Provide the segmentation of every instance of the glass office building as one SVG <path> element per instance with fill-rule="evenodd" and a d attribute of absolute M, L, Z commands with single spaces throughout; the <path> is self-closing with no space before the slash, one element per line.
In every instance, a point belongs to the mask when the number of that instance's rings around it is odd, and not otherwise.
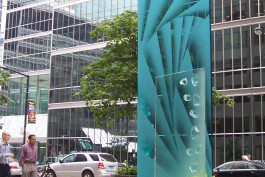
<path fill-rule="evenodd" d="M 80 90 L 80 80 L 83 75 L 83 68 L 93 61 L 97 60 L 102 53 L 106 43 L 95 38 L 90 38 L 90 32 L 101 23 L 105 21 L 113 18 L 117 15 L 127 10 L 137 10 L 137 2 L 133 0 L 89 0 L 84 1 L 57 1 L 54 7 L 53 18 L 52 45 L 50 75 L 49 114 L 47 156 L 57 156 L 63 154 L 67 154 L 76 151 L 98 151 L 112 153 L 119 161 L 123 161 L 129 158 L 130 153 L 137 150 L 136 141 L 136 123 L 135 119 L 129 121 L 121 118 L 119 122 L 111 125 L 106 121 L 103 126 L 99 126 L 92 113 L 87 109 L 84 101 L 73 95 Z"/>
<path fill-rule="evenodd" d="M 236 103 L 234 108 L 230 108 L 223 104 L 216 107 L 213 115 L 214 151 L 214 167 L 225 162 L 235 160 L 241 160 L 242 154 L 250 154 L 252 159 L 265 160 L 265 150 L 264 146 L 265 140 L 264 132 L 265 126 L 265 45 L 265 34 L 257 35 L 255 32 L 255 28 L 259 27 L 265 31 L 265 0 L 212 0 L 212 51 L 213 57 L 212 61 L 213 73 L 212 78 L 213 84 L 220 92 L 225 93 L 233 97 Z"/>
<path fill-rule="evenodd" d="M 137 151 L 136 140 L 137 142 L 136 119 L 128 120 L 120 119 L 120 121 L 112 125 L 107 122 L 105 122 L 103 127 L 98 125 L 92 113 L 87 109 L 84 101 L 73 95 L 81 89 L 79 88 L 80 79 L 83 75 L 83 68 L 93 61 L 98 59 L 106 45 L 106 41 L 100 41 L 96 38 L 90 38 L 90 32 L 101 23 L 111 19 L 127 10 L 137 10 L 137 0 L 48 0 L 44 1 L 36 0 L 10 0 L 2 2 L 6 10 L 5 16 L 1 19 L 6 19 L 4 28 L 5 34 L 3 59 L 1 61 L 5 66 L 30 75 L 30 87 L 29 95 L 30 99 L 36 101 L 37 115 L 48 115 L 47 148 L 46 152 L 48 156 L 57 156 L 66 154 L 76 151 L 90 151 L 92 150 L 113 153 L 119 161 L 123 161 L 129 158 L 131 152 Z M 16 102 L 16 104 L 9 105 L 7 110 L 1 112 L 1 116 L 6 116 L 23 115 L 24 111 L 25 97 L 25 79 L 15 74 L 13 74 L 9 84 L 9 94 Z"/>
<path fill-rule="evenodd" d="M 34 1 L 20 1 L 16 0 L 10 1 L 5 0 L 1 2 L 6 13 L 2 14 L 2 25 L 4 27 L 4 52 L 2 60 L 4 66 L 31 76 L 30 78 L 29 95 L 29 99 L 37 102 L 37 114 L 47 114 L 48 110 L 48 99 L 50 64 L 51 51 L 52 23 L 53 5 L 48 1 L 43 1 L 38 3 Z M 0 113 L 3 115 L 24 115 L 26 79 L 17 74 L 13 74 L 9 84 L 9 90 L 10 96 L 16 103 L 9 106 L 6 113 Z"/>

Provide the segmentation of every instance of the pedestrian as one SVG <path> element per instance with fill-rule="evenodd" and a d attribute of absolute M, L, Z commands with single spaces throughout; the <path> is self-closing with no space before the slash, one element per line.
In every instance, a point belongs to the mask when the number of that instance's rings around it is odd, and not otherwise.
<path fill-rule="evenodd" d="M 243 155 L 242 158 L 243 161 L 250 161 L 251 159 L 251 155 L 249 154 L 245 155 Z"/>
<path fill-rule="evenodd" d="M 136 155 L 135 151 L 131 157 L 130 162 L 130 166 L 137 166 L 137 153 Z"/>
<path fill-rule="evenodd" d="M 249 162 L 251 159 L 251 155 L 249 154 L 247 154 Z"/>
<path fill-rule="evenodd" d="M 0 141 L 0 177 L 9 177 L 11 176 L 9 162 L 14 158 L 14 154 L 12 153 L 11 152 L 11 148 L 9 143 L 8 142 L 10 139 L 10 133 L 6 131 L 3 131 L 2 136 L 2 141 Z"/>
<path fill-rule="evenodd" d="M 36 136 L 32 134 L 28 136 L 28 143 L 22 146 L 20 153 L 19 160 L 19 164 L 22 168 L 22 177 L 37 177 L 37 163 L 36 165 L 37 159 L 37 147 L 35 146 L 36 140 Z"/>

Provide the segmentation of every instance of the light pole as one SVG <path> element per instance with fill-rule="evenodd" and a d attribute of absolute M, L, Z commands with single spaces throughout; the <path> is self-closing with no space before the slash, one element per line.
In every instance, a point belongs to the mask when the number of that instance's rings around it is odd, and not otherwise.
<path fill-rule="evenodd" d="M 8 71 L 10 71 L 18 74 L 23 76 L 27 78 L 26 93 L 25 108 L 25 113 L 24 122 L 24 126 L 23 141 L 23 145 L 26 141 L 26 134 L 27 120 L 28 104 L 29 88 L 29 82 L 30 76 L 14 70 L 6 67 L 0 66 L 0 68 L 2 68 Z"/>

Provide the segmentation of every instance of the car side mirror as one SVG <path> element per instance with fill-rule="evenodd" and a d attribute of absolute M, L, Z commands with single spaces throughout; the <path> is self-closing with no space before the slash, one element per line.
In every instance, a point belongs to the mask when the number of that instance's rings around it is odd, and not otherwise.
<path fill-rule="evenodd" d="M 216 172 L 220 172 L 220 169 L 219 168 L 215 169 L 218 171 Z"/>
<path fill-rule="evenodd" d="M 61 160 L 59 160 L 59 163 L 63 163 L 63 161 Z"/>

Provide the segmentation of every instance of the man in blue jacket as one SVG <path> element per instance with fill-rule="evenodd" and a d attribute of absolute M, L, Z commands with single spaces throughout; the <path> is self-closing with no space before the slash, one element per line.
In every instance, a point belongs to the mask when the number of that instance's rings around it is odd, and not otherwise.
<path fill-rule="evenodd" d="M 2 134 L 2 141 L 0 141 L 0 177 L 9 177 L 11 176 L 10 172 L 10 168 L 9 163 L 12 159 L 13 157 L 14 159 L 14 155 L 15 154 L 11 153 L 11 148 L 9 143 L 8 142 L 10 138 L 10 133 L 6 131 L 5 130 Z"/>

